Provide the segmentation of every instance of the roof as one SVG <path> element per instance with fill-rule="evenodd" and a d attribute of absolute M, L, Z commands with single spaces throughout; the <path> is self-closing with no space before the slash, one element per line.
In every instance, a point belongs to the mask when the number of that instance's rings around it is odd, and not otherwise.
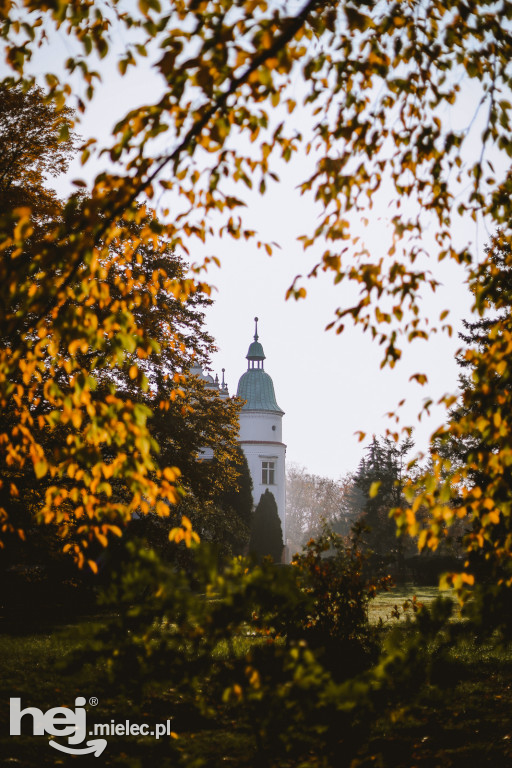
<path fill-rule="evenodd" d="M 251 360 L 265 360 L 265 355 L 261 343 L 255 339 L 250 345 L 247 355 L 246 354 L 246 359 Z"/>
<path fill-rule="evenodd" d="M 269 411 L 283 414 L 276 401 L 273 383 L 271 377 L 261 368 L 250 368 L 241 377 L 238 384 L 237 397 L 246 401 L 242 408 L 245 411 L 250 410 Z"/>

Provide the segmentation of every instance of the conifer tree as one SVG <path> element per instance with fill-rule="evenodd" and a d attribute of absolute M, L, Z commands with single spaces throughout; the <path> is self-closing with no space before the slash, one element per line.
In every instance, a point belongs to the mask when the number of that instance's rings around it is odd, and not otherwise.
<path fill-rule="evenodd" d="M 404 570 L 404 540 L 397 537 L 395 521 L 389 517 L 391 509 L 402 507 L 404 503 L 402 493 L 405 455 L 410 451 L 413 445 L 412 440 L 408 439 L 399 444 L 388 438 L 380 438 L 374 437 L 354 476 L 354 483 L 351 495 L 351 505 L 355 513 L 359 512 L 359 520 L 367 527 L 361 539 L 371 552 L 370 565 L 377 571 L 392 566 L 400 572 Z"/>
<path fill-rule="evenodd" d="M 254 515 L 249 546 L 250 552 L 259 558 L 267 556 L 271 556 L 276 563 L 281 561 L 283 546 L 283 540 L 282 529 L 275 498 L 269 489 L 266 489 L 257 506 Z"/>
<path fill-rule="evenodd" d="M 234 453 L 233 464 L 238 476 L 236 484 L 231 489 L 220 496 L 219 500 L 224 506 L 231 507 L 245 524 L 250 528 L 252 522 L 254 505 L 253 498 L 253 484 L 247 460 L 243 451 L 238 445 Z"/>

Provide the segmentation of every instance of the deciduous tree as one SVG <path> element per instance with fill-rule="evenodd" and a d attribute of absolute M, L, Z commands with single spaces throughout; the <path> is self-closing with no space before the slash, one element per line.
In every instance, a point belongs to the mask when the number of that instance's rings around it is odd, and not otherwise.
<path fill-rule="evenodd" d="M 4 85 L 0 89 L 0 135 L 2 139 L 2 154 L 0 160 L 0 207 L 4 216 L 18 207 L 29 207 L 33 219 L 37 221 L 39 236 L 43 223 L 54 221 L 61 212 L 61 202 L 48 184 L 48 177 L 55 177 L 67 170 L 70 161 L 78 146 L 78 140 L 72 129 L 74 122 L 74 113 L 68 106 L 58 110 L 44 98 L 44 93 L 40 87 L 33 87 L 25 92 L 21 86 L 11 87 Z"/>
<path fill-rule="evenodd" d="M 26 133 L 25 168 L 14 151 L 4 178 L 2 225 L 4 235 L 1 334 L 1 510 L 3 534 L 24 536 L 36 518 L 55 527 L 62 544 L 82 565 L 88 546 L 94 541 L 104 546 L 112 534 L 118 535 L 133 515 L 152 511 L 165 516 L 176 499 L 176 479 L 205 500 L 229 487 L 236 475 L 229 463 L 236 451 L 238 404 L 208 390 L 188 373 L 193 360 L 206 363 L 214 343 L 203 327 L 203 309 L 210 300 L 186 274 L 186 267 L 168 243 L 153 212 L 140 205 L 119 222 L 91 257 L 92 273 L 71 276 L 64 281 L 58 312 L 51 301 L 49 279 L 60 284 L 68 240 L 53 242 L 56 234 L 63 237 L 68 218 L 84 216 L 92 201 L 81 193 L 70 200 L 65 209 L 44 182 L 47 169 L 64 170 L 75 140 L 70 130 L 71 111 L 58 112 L 37 88 L 24 92 L 17 87 L 5 101 L 1 127 L 5 128 L 7 147 L 16 146 L 16 125 Z M 218 464 L 215 472 L 198 458 L 203 447 L 214 446 Z M 29 227 L 22 249 L 16 245 L 18 227 Z M 32 322 L 47 301 L 36 333 Z M 67 129 L 61 148 L 58 144 L 63 125 Z M 33 108 L 33 127 L 27 126 Z M 39 202 L 30 205 L 33 194 Z"/>
<path fill-rule="evenodd" d="M 459 533 L 466 559 L 462 572 L 452 574 L 446 579 L 464 595 L 465 588 L 478 584 L 472 604 L 486 628 L 502 627 L 510 635 L 510 607 L 512 603 L 512 574 L 510 562 L 511 541 L 511 451 L 509 443 L 509 422 L 512 409 L 509 357 L 512 341 L 512 285 L 511 278 L 512 260 L 509 242 L 497 234 L 487 252 L 487 257 L 475 273 L 470 285 L 483 316 L 480 320 L 466 323 L 462 338 L 467 346 L 458 354 L 465 373 L 461 378 L 461 393 L 446 425 L 437 431 L 433 445 L 430 472 L 422 481 L 422 492 L 416 495 L 411 508 L 397 516 L 402 525 L 409 523 L 409 530 L 419 535 L 420 547 L 436 550 L 447 537 Z M 430 511 L 429 517 L 420 520 L 417 513 L 422 507 Z M 414 497 L 414 489 L 410 487 L 410 498 Z"/>
<path fill-rule="evenodd" d="M 104 301 L 94 288 L 120 220 L 139 220 L 142 240 L 149 243 L 159 234 L 174 248 L 216 232 L 239 239 L 255 236 L 239 214 L 244 204 L 234 185 L 264 189 L 275 176 L 274 157 L 290 160 L 305 145 L 314 165 L 299 187 L 322 206 L 316 229 L 301 236 L 305 247 L 324 248 L 312 275 L 323 270 L 359 290 L 337 310 L 333 326 L 339 332 L 348 318 L 379 340 L 385 364 L 394 365 L 401 355 L 401 345 L 446 328 L 447 309 L 437 319 L 422 315 L 420 293 L 439 284 L 434 259 L 450 258 L 465 268 L 475 260 L 470 247 L 453 239 L 454 222 L 485 218 L 492 226 L 503 225 L 502 241 L 511 242 L 511 108 L 512 1 L 422 0 L 418 3 L 324 2 L 306 0 L 300 9 L 263 0 L 186 2 L 165 6 L 154 0 L 134 4 L 113 0 L 100 6 L 78 0 L 46 5 L 27 0 L 21 9 L 8 0 L 2 7 L 2 41 L 13 80 L 22 79 L 34 50 L 57 30 L 65 29 L 70 46 L 77 44 L 56 72 L 46 73 L 46 84 L 61 107 L 72 97 L 83 110 L 100 80 L 91 56 L 117 56 L 120 73 L 127 74 L 143 57 L 152 57 L 165 89 L 156 102 L 121 115 L 106 150 L 115 170 L 98 174 L 84 206 L 67 203 L 62 222 L 38 248 L 30 250 L 33 225 L 26 209 L 16 209 L 3 236 L 3 253 L 29 254 L 40 281 L 35 288 L 30 280 L 13 281 L 14 261 L 6 259 L 0 278 L 16 296 L 16 311 L 11 299 L 0 321 L 12 340 L 0 358 L 2 407 L 11 408 L 12 393 L 5 381 L 26 377 L 15 395 L 23 400 L 40 365 L 47 318 L 51 316 L 53 335 L 70 355 L 71 409 L 60 392 L 54 392 L 54 413 L 78 420 L 89 403 L 90 382 L 72 357 L 81 344 L 111 354 L 98 339 L 128 337 L 144 355 L 148 343 L 141 343 L 131 313 L 112 314 L 109 323 L 98 332 L 87 303 Z M 110 400 L 93 419 L 96 435 L 126 441 L 126 422 L 137 425 L 133 455 L 114 469 L 144 483 L 131 485 L 131 502 L 116 514 L 128 514 L 147 497 L 162 509 L 173 496 L 174 470 L 149 482 L 150 462 L 146 439 L 146 411 Z M 372 203 L 380 192 L 390 204 L 391 243 L 386 253 L 369 255 L 350 222 L 371 215 Z M 185 207 L 160 226 L 144 211 L 145 198 L 169 191 L 179 196 Z M 23 446 L 9 452 L 10 462 L 31 460 L 38 473 L 65 471 L 61 462 L 42 456 L 37 443 L 25 434 Z M 507 366 L 507 347 L 493 342 L 481 357 L 481 380 Z M 81 506 L 90 518 L 110 517 L 110 506 L 101 503 L 89 486 Z M 468 94 L 476 94 L 474 113 L 460 128 L 452 118 Z M 486 433 L 488 423 L 505 430 L 502 412 L 489 412 L 471 427 Z M 296 109 L 312 115 L 312 129 L 304 140 L 297 129 Z M 508 466 L 512 444 L 501 434 L 496 465 Z M 444 517 L 439 504 L 427 494 L 419 504 L 430 504 L 434 521 Z M 80 94 L 66 82 L 67 73 L 83 76 Z M 289 294 L 301 299 L 307 291 L 297 278 Z M 87 482 L 107 481 L 97 463 Z M 194 287 L 177 280 L 175 293 L 186 296 Z M 415 505 L 406 516 L 411 530 L 415 530 Z M 427 247 L 424 237 L 427 226 L 436 234 Z M 84 161 L 95 149 L 93 141 L 83 148 Z M 109 38 L 113 28 L 120 43 L 114 50 Z M 136 258 L 134 245 L 127 245 L 127 259 Z M 45 509 L 51 520 L 56 513 L 50 500 Z M 485 303 L 482 292 L 475 299 L 479 312 Z M 436 546 L 435 525 L 427 543 Z M 422 385 L 427 380 L 421 371 L 414 377 Z M 508 515 L 508 499 L 499 514 Z M 443 486 L 448 498 L 454 488 Z"/>
<path fill-rule="evenodd" d="M 300 550 L 311 538 L 315 538 L 322 534 L 324 523 L 337 533 L 344 536 L 348 535 L 354 518 L 353 512 L 349 505 L 349 494 L 352 483 L 349 477 L 336 481 L 330 478 L 319 476 L 309 472 L 303 467 L 291 464 L 287 467 L 286 484 L 286 524 L 287 538 L 291 543 L 292 552 Z"/>

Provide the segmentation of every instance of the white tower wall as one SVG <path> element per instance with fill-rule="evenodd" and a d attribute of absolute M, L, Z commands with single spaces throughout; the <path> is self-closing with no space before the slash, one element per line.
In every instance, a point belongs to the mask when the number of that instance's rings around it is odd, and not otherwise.
<path fill-rule="evenodd" d="M 286 499 L 285 463 L 286 447 L 283 443 L 251 441 L 239 441 L 246 457 L 253 484 L 253 498 L 256 506 L 267 488 L 273 495 L 276 501 L 282 528 L 284 544 L 286 541 L 285 511 Z M 265 464 L 273 466 L 273 477 L 268 467 L 264 467 Z M 266 483 L 263 482 L 264 469 L 266 469 Z"/>
<path fill-rule="evenodd" d="M 278 443 L 282 443 L 282 414 L 265 411 L 246 411 L 242 410 L 240 418 L 240 425 L 239 438 L 240 442 L 249 441 L 254 441 Z"/>
<path fill-rule="evenodd" d="M 285 466 L 286 446 L 282 441 L 282 420 L 284 413 L 279 407 L 276 401 L 272 379 L 263 369 L 264 353 L 263 348 L 258 341 L 257 324 L 256 331 L 247 355 L 248 369 L 239 380 L 237 396 L 245 401 L 240 414 L 239 441 L 247 460 L 253 484 L 253 498 L 256 506 L 267 488 L 275 498 L 281 523 L 284 544 L 286 544 L 285 512 L 286 504 L 286 481 Z"/>

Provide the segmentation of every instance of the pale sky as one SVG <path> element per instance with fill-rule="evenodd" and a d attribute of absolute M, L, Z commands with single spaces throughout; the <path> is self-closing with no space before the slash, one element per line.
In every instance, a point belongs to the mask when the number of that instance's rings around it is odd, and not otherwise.
<path fill-rule="evenodd" d="M 436 335 L 429 342 L 417 341 L 404 349 L 404 357 L 393 370 L 380 370 L 381 348 L 349 323 L 341 336 L 323 329 L 334 318 L 334 309 L 347 300 L 344 288 L 332 286 L 332 278 L 324 274 L 304 284 L 309 292 L 306 300 L 285 302 L 286 291 L 296 274 L 307 274 L 322 254 L 323 244 L 304 253 L 296 237 L 314 229 L 318 212 L 311 198 L 300 197 L 295 185 L 304 177 L 307 159 L 296 156 L 290 165 L 276 168 L 282 177 L 282 184 L 270 186 L 264 198 L 254 193 L 248 199 L 247 223 L 255 227 L 262 238 L 279 242 L 282 247 L 270 257 L 253 242 L 214 239 L 205 245 L 194 241 L 191 260 L 200 262 L 207 254 L 219 256 L 222 269 L 212 268 L 207 279 L 216 287 L 215 304 L 207 313 L 207 328 L 215 338 L 219 351 L 212 359 L 212 370 L 220 375 L 224 367 L 231 395 L 236 393 L 237 381 L 247 367 L 245 356 L 254 332 L 254 317 L 259 316 L 259 335 L 266 355 L 265 370 L 272 376 L 278 404 L 285 411 L 283 430 L 288 460 L 305 466 L 310 472 L 335 478 L 356 469 L 364 450 L 355 433 L 359 430 L 378 435 L 397 426 L 385 415 L 406 397 L 401 425 L 416 426 L 416 448 L 425 450 L 430 433 L 443 421 L 443 410 L 435 408 L 430 419 L 416 420 L 425 397 L 436 400 L 446 392 L 456 392 L 457 370 L 453 355 L 460 345 L 456 336 Z M 107 143 L 112 125 L 130 109 L 156 98 L 162 86 L 159 74 L 143 66 L 121 79 L 114 66 L 102 64 L 103 83 L 77 131 L 85 138 L 92 134 Z M 444 308 L 451 308 L 451 322 L 457 330 L 462 317 L 468 317 L 471 302 L 461 269 L 453 265 L 430 265 L 443 287 L 433 296 L 424 296 L 426 312 L 437 317 Z M 371 255 L 380 256 L 389 231 L 386 225 L 387 207 L 382 200 L 376 202 L 365 236 Z M 55 68 L 58 58 L 69 55 L 69 41 L 61 34 L 34 62 L 35 72 Z M 458 232 L 465 241 L 477 241 L 480 251 L 488 236 L 471 223 Z M 96 162 L 83 168 L 75 163 L 67 178 L 92 178 L 102 167 Z M 429 385 L 422 387 L 407 380 L 417 371 L 428 374 Z M 467 114 L 461 112 L 460 119 L 469 120 L 473 106 L 469 104 Z M 307 115 L 297 115 L 294 119 L 307 121 Z M 432 235 L 432 231 L 426 233 L 426 245 Z"/>

